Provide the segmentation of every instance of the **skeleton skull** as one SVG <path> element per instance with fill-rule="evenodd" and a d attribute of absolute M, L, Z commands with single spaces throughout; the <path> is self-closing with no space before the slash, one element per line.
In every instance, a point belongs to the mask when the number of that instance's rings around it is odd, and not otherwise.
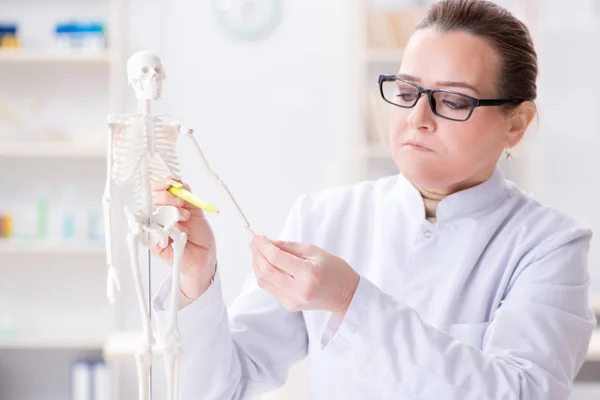
<path fill-rule="evenodd" d="M 154 53 L 146 51 L 141 51 L 132 55 L 129 59 L 127 65 L 128 81 L 133 87 L 135 91 L 137 99 L 144 100 L 156 100 L 160 98 L 162 93 L 162 82 L 166 76 L 160 57 Z"/>

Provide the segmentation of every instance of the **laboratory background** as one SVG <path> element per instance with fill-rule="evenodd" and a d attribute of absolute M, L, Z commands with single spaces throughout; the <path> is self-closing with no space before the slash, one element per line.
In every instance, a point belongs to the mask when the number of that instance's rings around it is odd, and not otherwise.
<path fill-rule="evenodd" d="M 0 400 L 114 400 L 138 398 L 134 355 L 142 325 L 128 260 L 124 217 L 115 221 L 116 263 L 120 267 L 121 291 L 114 306 L 106 298 L 107 267 L 101 204 L 107 172 L 107 115 L 137 112 L 134 92 L 127 82 L 126 63 L 130 55 L 143 49 L 159 53 L 166 73 L 162 100 L 153 103 L 153 112 L 176 115 L 192 128 L 211 166 L 232 191 L 256 231 L 271 237 L 278 236 L 292 202 L 303 193 L 397 173 L 387 146 L 387 108 L 378 92 L 377 75 L 397 73 L 407 38 L 432 1 L 402 0 L 0 0 Z M 600 0 L 505 0 L 497 1 L 525 21 L 531 30 L 539 57 L 539 115 L 510 160 L 500 161 L 506 175 L 537 199 L 568 213 L 595 232 L 589 259 L 591 306 L 600 314 L 600 184 Z M 232 207 L 193 151 L 188 138 L 181 136 L 177 143 L 183 178 L 198 196 L 220 207 L 221 213 L 208 216 L 215 232 L 225 303 L 232 303 L 252 269 L 248 240 Z M 600 326 L 595 334 L 571 400 L 600 400 Z M 306 400 L 306 363 L 294 365 L 286 385 L 263 399 Z M 152 294 L 169 272 L 169 267 L 153 258 L 148 274 L 146 250 L 140 252 L 143 281 Z M 166 392 L 161 354 L 155 354 L 151 379 L 154 399 L 163 399 Z M 114 190 L 113 203 L 118 208 L 130 203 L 130 194 L 125 186 Z"/>

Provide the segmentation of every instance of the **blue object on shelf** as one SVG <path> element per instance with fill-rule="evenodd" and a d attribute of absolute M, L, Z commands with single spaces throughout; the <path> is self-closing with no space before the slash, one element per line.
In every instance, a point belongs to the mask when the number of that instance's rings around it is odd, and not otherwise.
<path fill-rule="evenodd" d="M 17 38 L 18 32 L 18 28 L 17 24 L 11 23 L 0 23 L 0 43 L 3 43 L 4 39 L 4 38 L 13 40 Z"/>
<path fill-rule="evenodd" d="M 75 236 L 75 223 L 73 215 L 69 214 L 68 214 L 64 216 L 63 223 L 63 230 L 62 234 L 64 239 L 73 239 Z"/>
<path fill-rule="evenodd" d="M 88 22 L 66 21 L 66 22 L 55 24 L 55 35 L 58 41 L 59 47 L 71 49 L 89 49 L 98 50 L 105 47 L 105 33 L 104 24 L 99 22 Z"/>

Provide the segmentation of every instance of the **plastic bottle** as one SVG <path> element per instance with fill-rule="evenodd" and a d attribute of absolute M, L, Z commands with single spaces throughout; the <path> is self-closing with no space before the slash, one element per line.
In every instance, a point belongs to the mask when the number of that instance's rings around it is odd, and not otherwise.
<path fill-rule="evenodd" d="M 51 189 L 49 185 L 40 185 L 36 191 L 36 196 L 35 200 L 36 206 L 36 236 L 38 240 L 47 240 L 50 235 L 49 227 L 50 207 Z"/>

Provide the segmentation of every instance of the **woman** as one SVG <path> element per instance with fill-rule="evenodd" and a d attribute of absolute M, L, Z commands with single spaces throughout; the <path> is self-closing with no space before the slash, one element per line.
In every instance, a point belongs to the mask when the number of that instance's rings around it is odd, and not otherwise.
<path fill-rule="evenodd" d="M 448 0 L 435 4 L 409 40 L 398 75 L 380 77 L 381 93 L 392 109 L 391 146 L 400 174 L 301 197 L 293 206 L 279 242 L 258 235 L 251 241 L 255 279 L 227 311 L 221 296 L 214 237 L 202 211 L 183 205 L 162 187 L 156 188 L 155 204 L 180 206 L 183 226 L 189 233 L 182 276 L 182 308 L 179 314 L 183 355 L 181 367 L 181 399 L 240 399 L 283 385 L 289 366 L 308 355 L 311 399 L 567 399 L 574 379 L 583 362 L 596 320 L 588 306 L 587 256 L 592 232 L 578 227 L 572 219 L 527 197 L 496 168 L 500 156 L 518 143 L 535 115 L 537 60 L 528 29 L 504 9 L 486 1 Z M 168 306 L 170 284 L 167 280 L 155 297 L 153 306 L 160 319 Z M 170 262 L 170 248 L 154 253 Z"/>

